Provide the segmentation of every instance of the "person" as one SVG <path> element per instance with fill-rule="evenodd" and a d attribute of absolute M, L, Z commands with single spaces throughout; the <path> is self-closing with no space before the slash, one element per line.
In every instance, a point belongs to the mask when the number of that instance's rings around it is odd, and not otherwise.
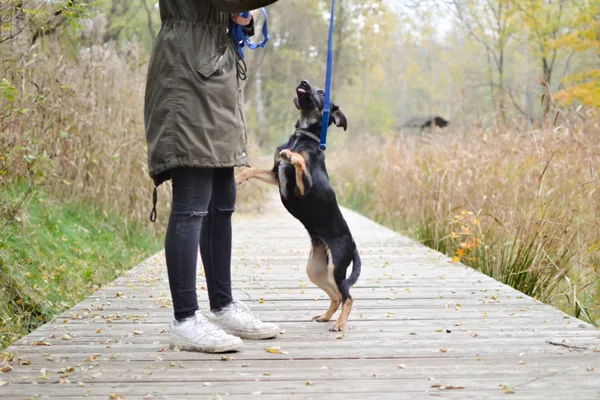
<path fill-rule="evenodd" d="M 245 68 L 229 32 L 232 20 L 252 31 L 252 17 L 242 18 L 241 13 L 271 4 L 278 0 L 158 0 L 162 25 L 153 45 L 146 86 L 144 116 L 148 149 L 149 174 L 154 183 L 152 220 L 156 219 L 157 186 L 172 179 L 172 205 L 165 240 L 165 256 L 175 319 L 170 325 L 169 346 L 191 351 L 218 352 L 238 350 L 243 347 L 242 339 L 265 339 L 277 336 L 280 331 L 276 324 L 261 321 L 247 306 L 233 298 L 231 286 L 231 257 L 232 235 L 231 218 L 235 208 L 236 192 L 234 166 L 247 166 L 247 139 L 241 82 L 244 78 Z M 210 308 L 202 313 L 198 309 L 196 282 L 198 247 L 204 267 Z"/>

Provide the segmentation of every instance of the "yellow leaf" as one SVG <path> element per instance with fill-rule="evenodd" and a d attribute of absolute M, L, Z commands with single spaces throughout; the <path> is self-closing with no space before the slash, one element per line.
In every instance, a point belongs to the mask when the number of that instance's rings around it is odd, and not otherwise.
<path fill-rule="evenodd" d="M 283 350 L 279 347 L 270 347 L 265 350 L 268 352 L 274 354 L 288 354 L 287 352 L 281 351 Z"/>
<path fill-rule="evenodd" d="M 502 391 L 506 394 L 511 394 L 515 393 L 515 388 L 511 386 L 505 385 L 502 387 Z"/>

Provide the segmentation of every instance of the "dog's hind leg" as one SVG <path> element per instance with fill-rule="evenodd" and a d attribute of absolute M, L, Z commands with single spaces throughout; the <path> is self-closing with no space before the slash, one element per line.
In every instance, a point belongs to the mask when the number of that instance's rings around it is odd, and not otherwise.
<path fill-rule="evenodd" d="M 277 186 L 278 182 L 276 174 L 271 170 L 267 170 L 255 168 L 248 168 L 239 173 L 235 178 L 237 186 L 250 179 L 257 179 L 264 182 Z"/>
<path fill-rule="evenodd" d="M 353 299 L 349 292 L 351 287 L 356 283 L 361 271 L 361 262 L 358 250 L 355 248 L 353 252 L 353 267 L 352 272 L 348 278 L 346 278 L 346 270 L 345 268 L 335 271 L 335 280 L 342 299 L 342 310 L 339 317 L 331 328 L 332 331 L 340 331 L 345 329 L 349 315 L 352 309 Z"/>
<path fill-rule="evenodd" d="M 311 281 L 320 288 L 326 292 L 329 297 L 331 302 L 328 311 L 323 315 L 316 316 L 312 319 L 318 322 L 326 322 L 330 320 L 341 304 L 341 295 L 333 278 L 333 263 L 331 254 L 323 244 L 313 244 L 307 267 L 307 273 Z"/>
<path fill-rule="evenodd" d="M 345 329 L 347 324 L 347 320 L 352 308 L 353 303 L 353 299 L 348 292 L 347 296 L 343 302 L 342 306 L 342 310 L 340 315 L 334 324 L 331 328 L 331 331 L 341 331 Z"/>

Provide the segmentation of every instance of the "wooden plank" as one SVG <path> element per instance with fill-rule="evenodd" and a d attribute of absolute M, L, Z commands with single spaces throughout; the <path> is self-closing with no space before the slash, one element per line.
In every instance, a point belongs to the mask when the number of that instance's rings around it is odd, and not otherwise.
<path fill-rule="evenodd" d="M 310 317 L 326 309 L 329 299 L 306 278 L 305 267 L 310 241 L 301 227 L 274 198 L 267 216 L 236 215 L 234 226 L 234 293 L 264 319 L 278 322 L 285 333 L 271 341 L 245 341 L 244 351 L 227 355 L 225 362 L 217 355 L 173 351 L 167 348 L 167 330 L 172 314 L 163 253 L 152 257 L 6 350 L 14 355 L 11 372 L 0 374 L 0 398 L 106 399 L 113 393 L 129 399 L 246 398 L 259 395 L 263 398 L 329 398 L 410 399 L 431 397 L 485 399 L 507 398 L 503 386 L 516 390 L 509 398 L 546 399 L 600 399 L 600 331 L 462 265 L 451 264 L 449 259 L 348 210 L 343 210 L 361 251 L 364 272 L 352 292 L 356 299 L 348 330 L 342 334 L 327 331 L 329 324 L 312 323 Z M 198 276 L 200 308 L 207 308 L 204 277 Z M 286 354 L 270 354 L 265 349 L 279 345 Z"/>

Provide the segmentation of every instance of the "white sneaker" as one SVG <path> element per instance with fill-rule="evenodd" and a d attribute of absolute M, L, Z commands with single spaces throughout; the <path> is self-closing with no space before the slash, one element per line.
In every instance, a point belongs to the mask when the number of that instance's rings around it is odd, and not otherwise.
<path fill-rule="evenodd" d="M 218 353 L 239 350 L 243 347 L 243 341 L 238 337 L 229 335 L 221 329 L 209 323 L 201 313 L 197 312 L 196 315 L 180 322 L 174 321 L 170 324 L 169 343 L 171 348 L 177 347 L 182 350 L 203 352 L 210 353 Z"/>
<path fill-rule="evenodd" d="M 262 322 L 256 315 L 252 313 L 246 305 L 236 300 L 235 300 L 220 311 L 218 315 L 210 311 L 203 312 L 209 322 L 224 330 L 226 332 L 244 339 L 268 339 L 277 336 L 280 332 L 279 327 L 275 324 Z"/>

